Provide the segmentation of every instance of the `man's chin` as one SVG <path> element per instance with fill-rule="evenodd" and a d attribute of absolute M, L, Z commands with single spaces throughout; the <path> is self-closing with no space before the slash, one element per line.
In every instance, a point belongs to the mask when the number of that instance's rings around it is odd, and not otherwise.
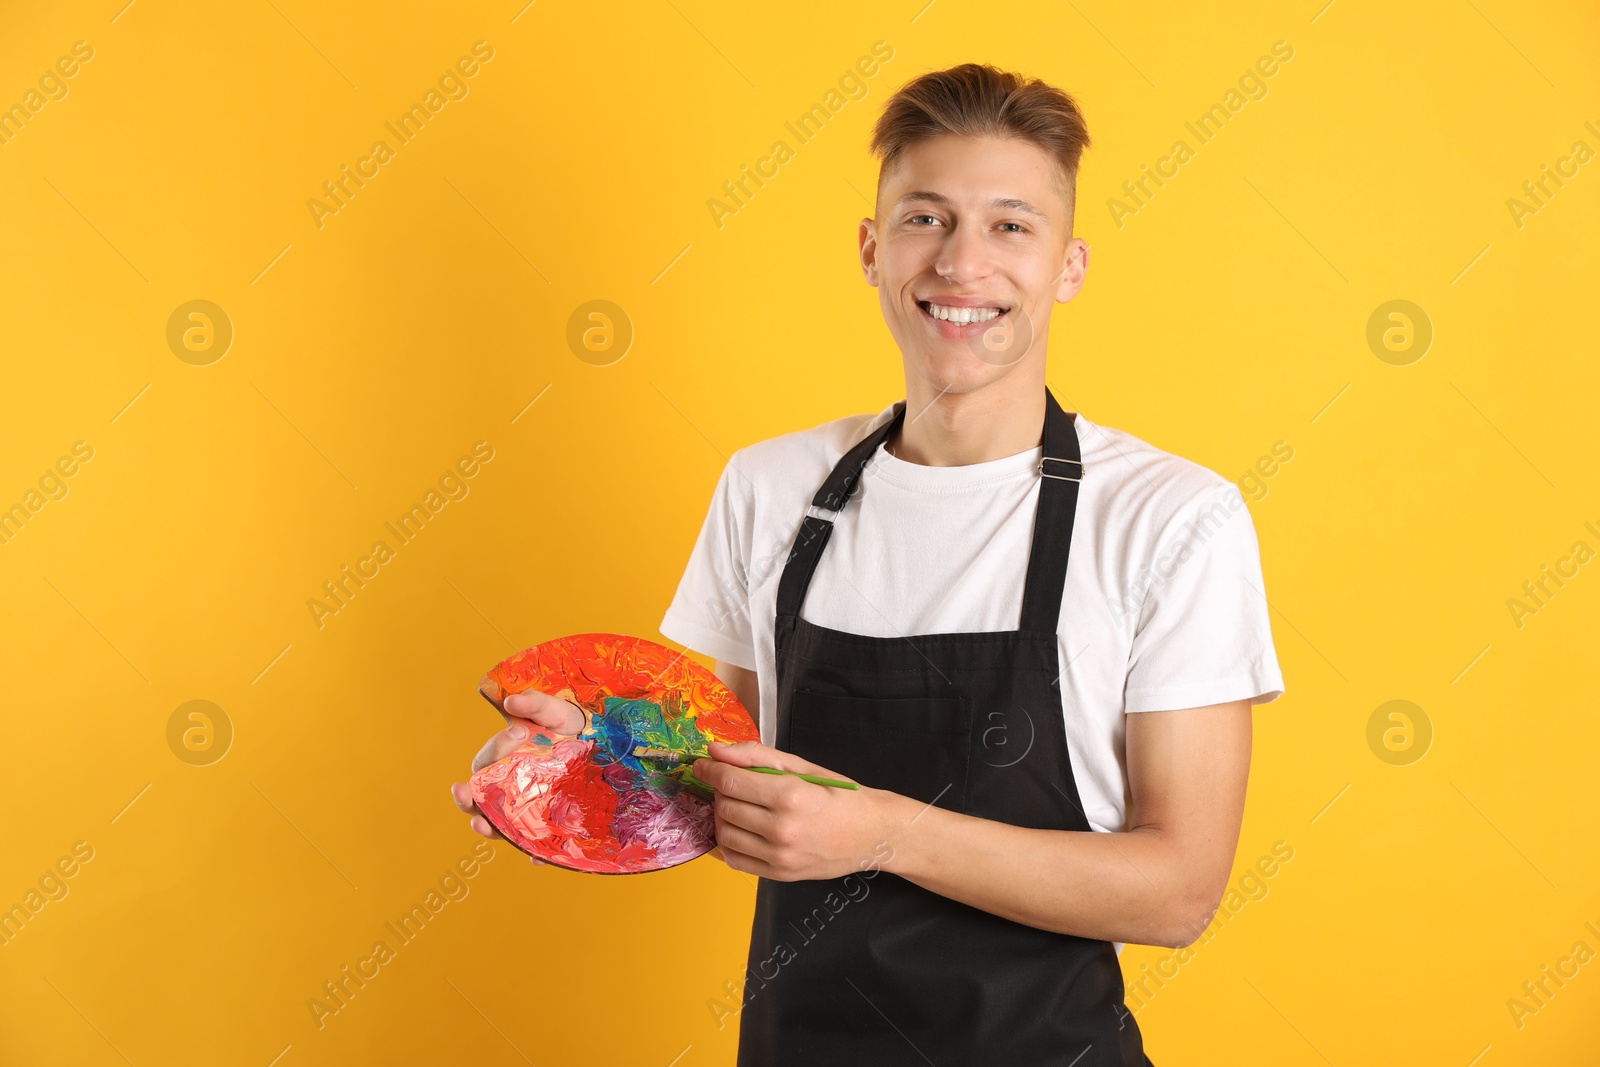
<path fill-rule="evenodd" d="M 931 386 L 936 394 L 963 394 L 981 389 L 1007 376 L 1015 368 L 995 366 L 976 357 L 963 346 L 958 346 L 952 351 L 923 351 L 904 357 L 908 378 L 914 377 Z"/>

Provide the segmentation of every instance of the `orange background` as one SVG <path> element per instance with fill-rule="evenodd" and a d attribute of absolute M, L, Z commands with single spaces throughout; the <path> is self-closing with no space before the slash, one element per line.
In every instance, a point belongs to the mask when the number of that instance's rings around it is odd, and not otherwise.
<path fill-rule="evenodd" d="M 708 1007 L 743 970 L 752 881 L 710 859 L 635 879 L 536 869 L 503 845 L 486 864 L 445 790 L 500 720 L 473 690 L 488 665 L 540 639 L 599 629 L 655 637 L 726 456 L 742 444 L 884 405 L 902 394 L 899 360 L 854 255 L 876 176 L 865 138 L 888 93 L 917 73 L 976 58 L 1047 78 L 1079 96 L 1094 140 L 1080 179 L 1078 230 L 1094 248 L 1086 290 L 1055 318 L 1048 377 L 1062 403 L 1239 479 L 1282 441 L 1294 454 L 1250 491 L 1287 696 L 1260 710 L 1232 909 L 1180 964 L 1168 950 L 1129 946 L 1123 969 L 1146 983 L 1137 1016 L 1156 1064 L 1576 1064 L 1600 1042 L 1600 967 L 1571 953 L 1600 947 L 1594 641 L 1600 578 L 1573 547 L 1600 548 L 1592 318 L 1600 165 L 1572 151 L 1600 149 L 1599 19 L 1591 5 L 1275 3 L 1215 11 L 1081 4 L 827 4 L 781 9 L 716 3 L 194 4 L 115 0 L 10 7 L 0 37 L 0 103 L 27 109 L 0 144 L 5 389 L 0 390 L 0 506 L 25 509 L 0 548 L 5 732 L 0 905 L 27 911 L 0 951 L 0 1058 L 9 1063 L 733 1063 L 735 1035 Z M 337 613 L 317 620 L 306 605 L 481 442 L 493 453 Z M 307 207 L 482 40 L 493 56 L 441 90 L 436 114 L 331 215 Z M 308 1003 L 432 891 L 438 913 L 321 1026 Z M 881 41 L 892 53 L 806 144 L 785 131 Z M 614 303 L 633 333 L 625 353 L 569 346 L 568 319 L 594 299 Z M 1368 346 L 1368 319 L 1392 300 L 1411 301 L 1433 332 L 1428 348 Z M 793 156 L 720 227 L 707 203 L 781 139 Z M 1130 213 L 1110 203 L 1183 138 L 1192 154 Z M 195 299 L 214 304 L 208 338 L 168 344 L 173 313 Z M 1549 965 L 1570 975 L 1518 1017 L 1508 1004 Z M 1528 614 L 1507 606 L 1549 565 L 1568 572 Z M 1244 95 L 1227 95 L 1279 41 L 1294 54 Z M 1220 102 L 1229 119 L 1205 144 L 1185 127 Z M 1249 873 L 1280 841 L 1293 853 L 1267 877 Z M 1410 701 L 1409 723 L 1372 716 L 1392 700 Z M 1534 206 L 1522 186 L 1566 168 Z"/>

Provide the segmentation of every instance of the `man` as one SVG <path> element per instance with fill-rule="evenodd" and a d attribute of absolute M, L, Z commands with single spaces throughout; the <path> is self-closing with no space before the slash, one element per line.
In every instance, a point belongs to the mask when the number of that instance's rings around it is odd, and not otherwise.
<path fill-rule="evenodd" d="M 1206 928 L 1228 881 L 1242 817 L 1251 737 L 1250 707 L 1281 694 L 1253 526 L 1236 487 L 1211 471 L 1063 409 L 1045 383 L 1049 316 L 1082 288 L 1090 250 L 1072 231 L 1077 165 L 1089 138 L 1077 104 L 1058 88 L 969 63 L 914 79 L 889 101 L 872 137 L 881 165 L 874 217 L 859 223 L 860 263 L 902 356 L 906 400 L 745 447 L 730 457 L 661 633 L 703 654 L 759 721 L 762 743 L 718 746 L 693 771 L 714 788 L 718 849 L 727 865 L 760 877 L 740 1022 L 740 1065 L 819 1063 L 1148 1064 L 1116 961 L 1123 943 L 1186 946 Z M 510 710 L 548 728 L 577 730 L 572 706 L 535 693 Z M 743 769 L 762 765 L 852 779 L 863 787 L 851 791 Z M 475 767 L 516 747 L 503 735 L 487 744 Z"/>

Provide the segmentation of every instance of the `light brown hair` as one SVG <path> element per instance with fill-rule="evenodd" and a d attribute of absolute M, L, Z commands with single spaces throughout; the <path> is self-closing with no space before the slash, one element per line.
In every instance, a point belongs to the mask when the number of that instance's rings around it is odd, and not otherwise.
<path fill-rule="evenodd" d="M 874 128 L 869 147 L 881 160 L 879 184 L 908 147 L 923 140 L 946 134 L 1019 138 L 1037 145 L 1055 158 L 1065 179 L 1063 190 L 1069 209 L 1074 205 L 1077 170 L 1082 153 L 1091 143 L 1079 104 L 1066 92 L 1043 81 L 1002 70 L 987 64 L 968 63 L 924 74 L 903 85 L 887 102 Z"/>

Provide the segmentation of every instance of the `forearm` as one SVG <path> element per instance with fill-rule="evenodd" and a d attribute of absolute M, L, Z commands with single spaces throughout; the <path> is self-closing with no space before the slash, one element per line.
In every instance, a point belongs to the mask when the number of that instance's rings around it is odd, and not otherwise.
<path fill-rule="evenodd" d="M 1172 946 L 1188 944 L 1202 931 L 1210 910 L 1170 836 L 1153 827 L 1115 833 L 1067 831 L 1026 828 L 960 814 L 891 794 L 883 826 L 893 854 L 881 867 L 939 894 L 1026 925 L 1105 941 Z"/>

